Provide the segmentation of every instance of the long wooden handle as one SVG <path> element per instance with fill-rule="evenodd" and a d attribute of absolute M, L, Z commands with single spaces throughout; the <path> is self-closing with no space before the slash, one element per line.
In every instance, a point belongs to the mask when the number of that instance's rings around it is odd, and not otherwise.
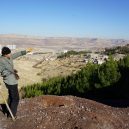
<path fill-rule="evenodd" d="M 4 101 L 9 112 L 11 116 L 13 121 L 15 121 L 15 117 L 14 117 L 10 108 L 6 100 L 1 91 L 0 92 L 0 93 Z"/>

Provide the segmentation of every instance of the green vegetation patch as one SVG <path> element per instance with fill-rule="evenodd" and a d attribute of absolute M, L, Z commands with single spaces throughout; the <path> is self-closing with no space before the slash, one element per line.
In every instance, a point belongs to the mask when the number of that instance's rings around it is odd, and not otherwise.
<path fill-rule="evenodd" d="M 126 56 L 125 58 L 119 61 L 114 61 L 112 57 L 109 58 L 109 60 L 101 65 L 93 64 L 89 63 L 79 71 L 75 74 L 72 74 L 68 76 L 64 77 L 55 77 L 48 80 L 48 81 L 24 87 L 21 89 L 23 93 L 23 98 L 27 98 L 32 97 L 49 94 L 50 95 L 69 95 L 84 96 L 86 95 L 88 91 L 96 90 L 104 87 L 119 86 L 121 86 L 124 90 L 126 96 L 129 96 L 128 94 L 129 92 L 129 56 Z"/>
<path fill-rule="evenodd" d="M 79 55 L 83 54 L 84 55 L 88 53 L 92 53 L 89 51 L 81 51 L 77 52 L 77 51 L 72 50 L 70 51 L 69 51 L 65 53 L 62 52 L 60 55 L 59 54 L 57 58 L 63 58 L 70 57 L 72 55 Z"/>

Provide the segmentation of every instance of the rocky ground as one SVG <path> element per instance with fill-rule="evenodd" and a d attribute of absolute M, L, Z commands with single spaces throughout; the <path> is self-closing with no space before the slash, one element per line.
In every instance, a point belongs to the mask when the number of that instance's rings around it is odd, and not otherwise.
<path fill-rule="evenodd" d="M 105 104 L 98 103 L 94 101 L 80 98 L 71 96 L 60 96 L 62 97 L 56 96 L 42 96 L 40 97 L 39 97 L 28 99 L 21 100 L 19 105 L 17 117 L 18 117 L 16 121 L 14 122 L 10 121 L 12 120 L 7 120 L 0 112 L 0 119 L 1 117 L 0 125 L 0 129 L 129 129 L 129 107 L 125 108 L 116 108 L 104 105 Z"/>

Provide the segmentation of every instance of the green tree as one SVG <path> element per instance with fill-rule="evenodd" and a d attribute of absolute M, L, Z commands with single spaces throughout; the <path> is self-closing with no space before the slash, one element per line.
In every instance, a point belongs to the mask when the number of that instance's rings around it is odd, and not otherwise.
<path fill-rule="evenodd" d="M 101 87 L 105 87 L 110 86 L 117 82 L 120 78 L 121 75 L 119 71 L 117 62 L 113 60 L 114 59 L 110 56 L 109 60 L 105 63 L 99 67 L 98 72 L 98 76 L 101 86 Z"/>

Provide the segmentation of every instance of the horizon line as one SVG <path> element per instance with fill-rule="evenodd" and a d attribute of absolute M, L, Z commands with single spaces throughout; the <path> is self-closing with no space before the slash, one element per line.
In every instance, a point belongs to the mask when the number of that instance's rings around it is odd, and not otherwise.
<path fill-rule="evenodd" d="M 0 33 L 0 36 L 12 36 L 10 35 L 15 36 L 22 36 L 20 37 L 24 36 L 24 38 L 31 38 L 29 37 L 38 38 L 81 38 L 94 39 L 99 39 L 112 40 L 129 40 L 129 38 L 117 38 L 103 37 L 104 36 L 101 37 L 97 36 L 99 37 L 92 36 L 94 37 L 90 36 L 50 36 L 36 35 L 25 34 L 11 33 L 3 33 L 5 34 Z"/>

